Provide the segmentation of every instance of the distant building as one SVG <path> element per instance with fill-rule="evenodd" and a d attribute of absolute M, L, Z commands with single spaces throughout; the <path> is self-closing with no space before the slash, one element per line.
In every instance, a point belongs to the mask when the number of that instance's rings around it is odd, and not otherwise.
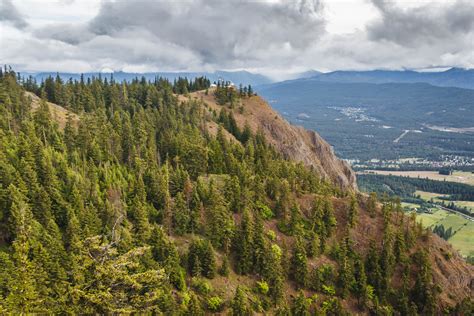
<path fill-rule="evenodd" d="M 453 171 L 452 169 L 448 168 L 443 168 L 439 170 L 439 174 L 442 175 L 452 175 Z"/>

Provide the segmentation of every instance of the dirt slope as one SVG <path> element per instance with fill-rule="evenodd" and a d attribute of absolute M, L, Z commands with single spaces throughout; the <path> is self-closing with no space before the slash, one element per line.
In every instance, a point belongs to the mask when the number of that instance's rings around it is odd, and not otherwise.
<path fill-rule="evenodd" d="M 266 137 L 267 141 L 283 154 L 287 158 L 304 163 L 306 165 L 315 168 L 320 175 L 336 184 L 342 188 L 347 188 L 356 189 L 356 181 L 355 174 L 348 164 L 336 157 L 331 146 L 314 131 L 305 130 L 303 127 L 291 125 L 274 110 L 260 96 L 253 96 L 249 98 L 243 98 L 241 104 L 231 110 L 240 128 L 248 124 L 254 132 L 260 129 Z M 202 91 L 191 93 L 191 98 L 202 99 L 211 108 L 219 111 L 223 107 L 216 103 L 215 99 L 211 90 L 207 95 Z"/>
<path fill-rule="evenodd" d="M 45 102 L 48 104 L 50 112 L 52 117 L 58 124 L 61 129 L 64 129 L 67 121 L 67 117 L 70 116 L 73 122 L 78 122 L 80 117 L 76 114 L 68 110 L 63 107 L 56 104 L 49 102 Z M 32 110 L 34 111 L 39 108 L 41 99 L 38 96 L 31 92 L 25 92 L 26 96 L 31 98 L 32 102 L 31 103 Z"/>

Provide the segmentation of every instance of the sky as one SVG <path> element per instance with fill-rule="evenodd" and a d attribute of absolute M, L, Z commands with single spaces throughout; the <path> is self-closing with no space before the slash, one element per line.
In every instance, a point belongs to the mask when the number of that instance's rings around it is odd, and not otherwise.
<path fill-rule="evenodd" d="M 474 0 L 464 0 L 266 0 L 259 1 L 223 0 L 182 0 L 176 1 L 138 0 L 0 0 L 0 64 L 8 64 L 18 71 L 39 72 L 43 71 L 66 72 L 119 71 L 136 72 L 179 71 L 247 70 L 264 74 L 276 79 L 282 79 L 296 73 L 312 69 L 321 71 L 387 69 L 434 69 L 446 67 L 474 68 Z"/>

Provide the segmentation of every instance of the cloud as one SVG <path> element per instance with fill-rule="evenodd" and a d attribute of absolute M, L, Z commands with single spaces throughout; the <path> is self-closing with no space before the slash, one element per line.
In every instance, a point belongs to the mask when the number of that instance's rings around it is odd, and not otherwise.
<path fill-rule="evenodd" d="M 27 24 L 23 17 L 10 0 L 0 0 L 0 21 L 4 21 L 10 23 L 16 27 L 21 29 L 27 26 Z"/>
<path fill-rule="evenodd" d="M 372 0 L 372 2 L 381 14 L 381 19 L 372 24 L 367 28 L 370 39 L 376 41 L 385 40 L 393 42 L 403 46 L 414 47 L 418 46 L 435 44 L 441 41 L 453 41 L 460 42 L 473 34 L 474 30 L 474 3 L 470 1 L 450 1 L 443 4 L 437 3 L 426 4 L 412 9 L 404 9 L 392 2 L 384 0 Z"/>
<path fill-rule="evenodd" d="M 424 1 L 414 7 L 402 1 L 356 0 L 365 3 L 363 13 L 372 12 L 365 22 L 356 21 L 357 17 L 367 18 L 352 6 L 330 6 L 328 0 L 307 0 L 229 1 L 207 0 L 158 1 L 152 0 L 120 1 L 103 0 L 95 13 L 81 14 L 78 20 L 67 10 L 65 17 L 40 19 L 45 13 L 33 17 L 34 8 L 29 7 L 28 19 L 22 18 L 24 25 L 20 30 L 11 23 L 0 23 L 1 42 L 0 63 L 8 63 L 20 70 L 45 71 L 94 71 L 106 68 L 117 70 L 154 71 L 240 69 L 257 71 L 282 80 L 289 73 L 312 69 L 327 70 L 350 69 L 395 69 L 445 66 L 474 67 L 474 29 L 473 4 L 461 0 L 444 3 Z M 342 27 L 344 32 L 332 33 L 327 30 L 328 20 L 335 14 L 339 14 L 338 21 L 342 23 L 345 15 L 355 28 Z M 86 2 L 75 1 L 70 5 L 59 5 L 56 12 L 74 7 L 76 11 L 85 12 Z M 328 14 L 330 8 L 339 10 Z"/>
<path fill-rule="evenodd" d="M 274 3 L 259 2 L 204 0 L 178 2 L 145 0 L 131 1 L 105 2 L 96 17 L 85 26 L 50 25 L 35 32 L 38 37 L 52 39 L 73 45 L 84 45 L 95 38 L 105 36 L 124 42 L 126 36 L 133 34 L 133 40 L 142 38 L 161 43 L 165 47 L 172 49 L 174 55 L 181 56 L 180 50 L 191 54 L 203 65 L 215 65 L 221 67 L 233 67 L 262 62 L 266 58 L 289 58 L 292 52 L 297 52 L 307 49 L 324 33 L 324 21 L 320 14 L 322 6 L 318 0 L 303 0 L 292 2 L 287 1 Z M 164 57 L 157 54 L 156 59 Z M 156 53 L 163 53 L 162 49 Z"/>

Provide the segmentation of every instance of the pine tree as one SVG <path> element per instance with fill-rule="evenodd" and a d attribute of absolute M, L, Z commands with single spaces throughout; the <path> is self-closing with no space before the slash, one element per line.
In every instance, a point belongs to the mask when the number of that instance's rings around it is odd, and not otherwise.
<path fill-rule="evenodd" d="M 6 298 L 6 305 L 9 310 L 22 314 L 40 311 L 38 308 L 40 304 L 40 298 L 36 288 L 35 267 L 28 256 L 31 248 L 32 226 L 34 224 L 33 215 L 26 201 L 26 198 L 16 186 L 10 184 L 9 189 L 11 204 L 11 210 L 12 226 L 15 238 L 12 245 L 13 249 L 12 259 L 16 268 L 13 275 L 11 282 L 8 286 L 9 290 L 9 294 Z"/>
<path fill-rule="evenodd" d="M 253 90 L 251 86 L 252 85 L 248 85 L 247 92 L 248 97 L 254 96 L 253 95 Z"/>
<path fill-rule="evenodd" d="M 202 204 L 198 193 L 196 189 L 194 189 L 191 195 L 191 199 L 189 203 L 190 214 L 189 219 L 189 231 L 192 233 L 196 233 L 200 230 L 201 214 Z"/>
<path fill-rule="evenodd" d="M 306 252 L 302 239 L 298 238 L 294 246 L 291 261 L 291 265 L 292 277 L 299 287 L 305 287 L 307 283 L 307 259 Z"/>
<path fill-rule="evenodd" d="M 215 258 L 214 251 L 210 242 L 206 240 L 195 240 L 190 246 L 188 256 L 188 268 L 190 272 L 193 276 L 197 276 L 202 275 L 208 278 L 214 278 L 216 271 L 216 262 Z"/>
<path fill-rule="evenodd" d="M 253 269 L 253 247 L 254 229 L 252 220 L 250 217 L 249 211 L 246 208 L 243 213 L 240 225 L 240 228 L 236 235 L 235 247 L 236 259 L 236 269 L 237 273 L 242 274 L 249 274 Z"/>
<path fill-rule="evenodd" d="M 353 290 L 358 299 L 358 303 L 360 307 L 364 307 L 368 304 L 367 287 L 367 279 L 365 271 L 365 266 L 363 261 L 357 256 L 354 263 L 354 279 Z"/>
<path fill-rule="evenodd" d="M 198 297 L 197 296 L 194 292 L 191 292 L 190 297 L 187 308 L 186 315 L 193 316 L 204 316 L 205 314 L 203 310 L 200 302 Z"/>
<path fill-rule="evenodd" d="M 186 202 L 183 194 L 184 193 L 180 192 L 176 195 L 174 203 L 173 220 L 173 231 L 178 235 L 183 235 L 189 231 L 190 213 Z"/>
<path fill-rule="evenodd" d="M 208 195 L 206 199 L 207 203 L 205 213 L 205 218 L 206 234 L 216 248 L 221 249 L 228 243 L 229 238 L 233 238 L 234 226 L 233 220 L 230 215 L 230 212 L 226 209 L 225 200 L 216 187 L 215 183 L 211 182 L 209 186 Z"/>
<path fill-rule="evenodd" d="M 309 241 L 308 239 L 306 250 L 307 248 L 307 256 L 310 258 L 316 257 L 319 253 L 320 247 L 320 242 L 319 238 L 315 232 L 313 231 L 312 230 L 309 234 Z"/>
<path fill-rule="evenodd" d="M 130 213 L 132 216 L 135 223 L 135 230 L 136 238 L 141 244 L 147 241 L 150 235 L 151 228 L 148 217 L 149 214 L 148 209 L 149 209 L 146 200 L 146 194 L 143 181 L 140 176 L 137 182 L 135 190 L 134 195 L 132 199 L 132 203 L 130 207 Z"/>
<path fill-rule="evenodd" d="M 340 296 L 343 298 L 347 297 L 349 293 L 349 288 L 352 282 L 352 277 L 350 264 L 348 259 L 346 253 L 344 253 L 339 261 L 338 281 L 338 285 L 340 290 Z"/>
<path fill-rule="evenodd" d="M 412 289 L 411 297 L 413 302 L 415 302 L 418 307 L 418 310 L 427 315 L 434 315 L 436 311 L 435 300 L 436 302 L 436 292 L 433 285 L 432 281 L 431 266 L 429 262 L 427 253 L 424 251 L 418 251 L 414 257 L 419 267 L 419 271 L 416 276 L 415 284 Z"/>
<path fill-rule="evenodd" d="M 375 217 L 377 200 L 377 196 L 375 192 L 371 192 L 373 193 L 370 193 L 369 198 L 367 204 L 367 208 L 368 212 L 371 217 Z"/>
<path fill-rule="evenodd" d="M 248 302 L 246 294 L 241 286 L 238 286 L 236 290 L 234 298 L 232 299 L 231 306 L 232 315 L 235 316 L 243 316 L 252 315 L 252 312 Z"/>
<path fill-rule="evenodd" d="M 356 195 L 351 195 L 351 199 L 349 209 L 348 215 L 348 219 L 349 227 L 351 227 L 351 228 L 355 226 L 357 220 L 358 210 L 357 200 L 355 196 Z"/>
<path fill-rule="evenodd" d="M 215 257 L 214 250 L 211 243 L 210 242 L 206 240 L 203 245 L 201 250 L 202 252 L 201 259 L 203 270 L 203 275 L 208 278 L 213 279 L 216 274 L 216 261 Z"/>
<path fill-rule="evenodd" d="M 226 255 L 222 260 L 222 262 L 221 266 L 219 270 L 219 274 L 226 277 L 229 276 L 230 270 L 229 261 Z"/>
<path fill-rule="evenodd" d="M 264 231 L 264 226 L 262 216 L 257 212 L 254 216 L 254 225 L 253 248 L 253 263 L 254 267 L 253 269 L 256 274 L 264 275 L 266 270 L 268 270 L 268 247 Z"/>
<path fill-rule="evenodd" d="M 380 296 L 381 285 L 382 279 L 382 272 L 380 269 L 380 260 L 378 255 L 379 251 L 377 248 L 374 240 L 372 240 L 369 247 L 369 250 L 366 257 L 365 264 L 367 279 L 368 283 L 373 287 L 378 296 Z"/>
<path fill-rule="evenodd" d="M 322 220 L 324 224 L 325 228 L 323 232 L 324 235 L 328 238 L 331 236 L 333 231 L 337 224 L 337 221 L 335 217 L 332 202 L 328 196 L 325 196 L 323 200 L 323 215 Z"/>
<path fill-rule="evenodd" d="M 292 315 L 297 316 L 309 316 L 310 314 L 309 309 L 311 302 L 311 300 L 306 298 L 303 291 L 301 290 L 300 290 L 294 301 L 292 309 Z"/>

